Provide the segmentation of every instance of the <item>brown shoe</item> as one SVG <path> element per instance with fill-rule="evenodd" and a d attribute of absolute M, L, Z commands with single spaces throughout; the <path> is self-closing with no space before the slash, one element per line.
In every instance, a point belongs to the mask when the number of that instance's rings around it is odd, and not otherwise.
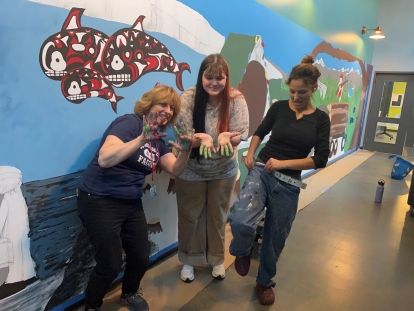
<path fill-rule="evenodd" d="M 257 297 L 261 305 L 273 305 L 275 300 L 275 296 L 272 287 L 267 287 L 260 285 L 262 284 L 257 283 L 255 288 Z"/>
<path fill-rule="evenodd" d="M 237 272 L 240 276 L 244 276 L 248 274 L 250 266 L 250 255 L 246 256 L 238 257 L 236 257 L 235 262 L 235 268 Z"/>

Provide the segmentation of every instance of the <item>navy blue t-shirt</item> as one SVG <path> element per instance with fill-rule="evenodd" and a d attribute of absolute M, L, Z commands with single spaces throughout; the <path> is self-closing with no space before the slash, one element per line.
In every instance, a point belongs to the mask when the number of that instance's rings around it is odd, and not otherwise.
<path fill-rule="evenodd" d="M 157 164 L 161 156 L 169 152 L 169 148 L 163 140 L 156 140 L 146 143 L 142 146 L 128 158 L 122 162 L 110 168 L 103 168 L 99 166 L 98 161 L 99 150 L 108 135 L 114 135 L 124 142 L 130 141 L 141 135 L 143 126 L 142 118 L 134 114 L 128 114 L 119 117 L 112 122 L 103 135 L 100 145 L 97 152 L 85 171 L 83 177 L 80 189 L 85 192 L 100 196 L 104 196 L 125 199 L 139 199 L 142 195 L 142 190 L 146 175 L 150 174 Z"/>

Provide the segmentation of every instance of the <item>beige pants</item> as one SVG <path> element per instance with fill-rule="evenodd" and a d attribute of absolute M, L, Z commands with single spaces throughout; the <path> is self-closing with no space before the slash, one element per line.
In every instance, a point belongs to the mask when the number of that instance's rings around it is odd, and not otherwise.
<path fill-rule="evenodd" d="M 180 261 L 184 264 L 199 266 L 208 265 L 212 266 L 224 263 L 224 244 L 225 228 L 229 207 L 229 203 L 234 187 L 236 180 L 236 176 L 230 178 L 217 180 L 203 181 L 187 181 L 177 178 L 176 181 L 176 192 L 178 211 L 178 256 Z"/>

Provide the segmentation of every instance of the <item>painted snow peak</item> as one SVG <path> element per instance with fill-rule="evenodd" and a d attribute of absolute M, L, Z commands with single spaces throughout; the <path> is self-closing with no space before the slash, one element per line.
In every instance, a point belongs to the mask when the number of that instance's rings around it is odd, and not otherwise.
<path fill-rule="evenodd" d="M 117 104 L 124 97 L 116 95 L 114 88 L 127 87 L 133 84 L 144 74 L 156 71 L 169 72 L 176 75 L 176 86 L 183 91 L 182 76 L 184 70 L 190 71 L 190 66 L 186 63 L 177 63 L 168 49 L 160 41 L 144 32 L 142 25 L 145 16 L 139 16 L 131 28 L 125 28 L 118 31 L 109 37 L 105 34 L 95 29 L 81 26 L 81 19 L 84 9 L 78 8 L 72 8 L 62 26 L 60 32 L 53 34 L 44 41 L 40 49 L 39 58 L 40 65 L 46 76 L 53 80 L 61 80 L 61 91 L 65 98 L 72 103 L 78 104 L 91 97 L 98 97 L 109 101 L 113 110 L 117 112 Z"/>

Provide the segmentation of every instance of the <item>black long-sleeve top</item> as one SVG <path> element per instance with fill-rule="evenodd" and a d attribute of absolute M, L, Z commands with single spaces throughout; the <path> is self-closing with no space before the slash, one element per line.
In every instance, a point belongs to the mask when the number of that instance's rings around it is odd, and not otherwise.
<path fill-rule="evenodd" d="M 314 146 L 314 155 L 310 157 L 313 159 L 316 168 L 320 168 L 325 167 L 329 156 L 330 119 L 326 113 L 317 108 L 313 113 L 306 115 L 299 119 L 296 119 L 296 113 L 290 108 L 287 100 L 282 100 L 272 104 L 264 118 L 254 134 L 262 140 L 271 131 L 270 138 L 259 153 L 258 158 L 265 164 L 269 158 L 274 158 L 279 160 L 300 159 L 306 158 Z M 301 170 L 295 170 L 288 169 L 279 171 L 300 180 Z"/>

